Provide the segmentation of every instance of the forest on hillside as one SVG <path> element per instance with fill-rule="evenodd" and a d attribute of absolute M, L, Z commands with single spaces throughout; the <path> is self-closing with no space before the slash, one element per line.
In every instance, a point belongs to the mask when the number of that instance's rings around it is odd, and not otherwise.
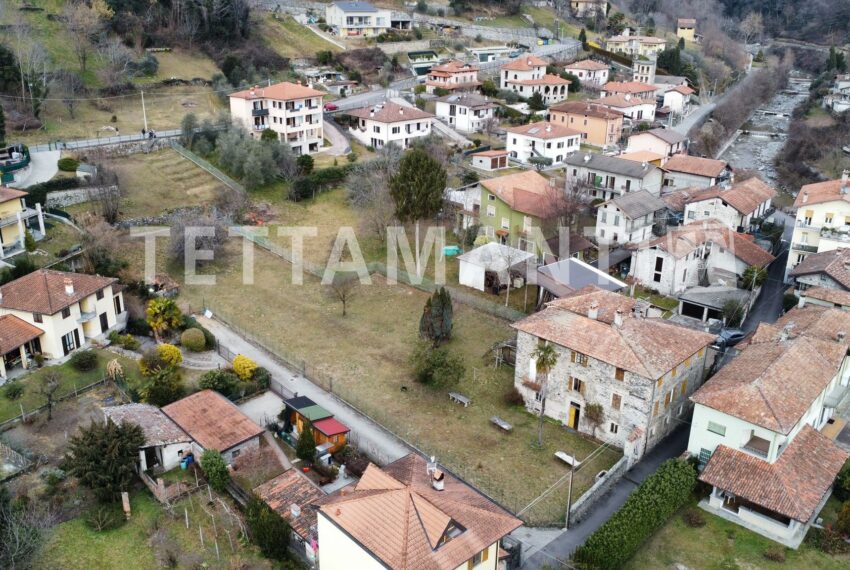
<path fill-rule="evenodd" d="M 724 8 L 725 14 L 742 22 L 750 13 L 760 13 L 763 19 L 765 32 L 772 36 L 781 36 L 828 44 L 842 44 L 850 42 L 850 0 L 719 0 Z"/>

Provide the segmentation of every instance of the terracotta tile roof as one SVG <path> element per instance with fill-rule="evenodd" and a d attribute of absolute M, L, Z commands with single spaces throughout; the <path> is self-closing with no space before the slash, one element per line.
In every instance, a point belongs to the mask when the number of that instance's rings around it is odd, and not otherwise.
<path fill-rule="evenodd" d="M 0 287 L 0 308 L 10 309 L 52 315 L 96 292 L 116 282 L 115 278 L 77 273 L 64 272 L 45 269 L 40 269 Z M 71 294 L 66 293 L 66 278 L 73 287 Z"/>
<path fill-rule="evenodd" d="M 135 424 L 142 428 L 145 435 L 145 446 L 155 446 L 186 442 L 191 442 L 191 438 L 173 421 L 155 406 L 139 403 L 133 403 L 125 405 L 111 406 L 102 408 L 105 417 L 110 419 L 117 424 L 124 422 Z"/>
<path fill-rule="evenodd" d="M 633 220 L 665 208 L 666 204 L 659 198 L 644 190 L 639 190 L 618 196 L 599 205 L 611 203 L 617 207 L 627 217 Z"/>
<path fill-rule="evenodd" d="M 270 86 L 264 87 L 259 86 L 230 94 L 229 97 L 253 100 L 259 99 L 290 100 L 325 96 L 326 93 L 301 85 L 289 82 L 281 82 Z"/>
<path fill-rule="evenodd" d="M 213 449 L 224 452 L 237 445 L 262 434 L 263 428 L 257 425 L 234 404 L 217 392 L 210 390 L 202 390 L 166 406 L 161 410 L 204 449 Z"/>
<path fill-rule="evenodd" d="M 13 315 L 9 314 L 0 316 L 0 357 L 12 351 L 17 349 L 24 344 L 39 337 L 44 331 L 33 325 Z"/>
<path fill-rule="evenodd" d="M 696 20 L 694 19 L 693 19 L 682 18 L 678 19 L 678 26 L 681 27 L 694 27 L 696 24 Z"/>
<path fill-rule="evenodd" d="M 637 250 L 655 247 L 666 251 L 675 257 L 680 258 L 694 251 L 703 244 L 712 242 L 732 251 L 736 257 L 748 264 L 760 267 L 765 267 L 775 259 L 771 254 L 754 243 L 744 235 L 735 232 L 723 223 L 713 219 L 707 219 L 670 230 L 666 235 L 640 243 L 635 246 Z"/>
<path fill-rule="evenodd" d="M 483 96 L 471 93 L 459 93 L 457 94 L 452 94 L 437 98 L 435 101 L 453 104 L 460 106 L 468 107 L 474 109 L 498 108 L 498 105 L 488 98 Z"/>
<path fill-rule="evenodd" d="M 639 162 L 645 162 L 650 163 L 656 161 L 663 160 L 665 156 L 649 151 L 641 150 L 618 155 L 618 158 Z"/>
<path fill-rule="evenodd" d="M 0 186 L 0 203 L 4 203 L 13 200 L 28 196 L 27 192 L 15 189 L 10 188 L 5 186 Z"/>
<path fill-rule="evenodd" d="M 687 187 L 662 195 L 661 198 L 670 209 L 677 212 L 684 212 L 685 206 L 687 203 L 696 192 L 700 191 L 700 188 L 694 187 Z"/>
<path fill-rule="evenodd" d="M 470 487 L 446 473 L 443 492 L 432 489 L 426 461 L 417 455 L 409 454 L 382 469 L 370 464 L 360 481 L 321 500 L 320 513 L 390 568 L 409 570 L 453 570 L 521 525 L 521 521 Z M 460 528 L 462 532 L 440 544 L 451 527 Z"/>
<path fill-rule="evenodd" d="M 593 71 L 597 71 L 606 70 L 610 67 L 604 63 L 589 59 L 584 60 L 565 65 L 566 70 L 576 69 L 580 70 Z"/>
<path fill-rule="evenodd" d="M 653 102 L 634 97 L 628 96 L 621 94 L 614 94 L 592 100 L 590 102 L 597 104 L 615 108 L 631 108 L 640 105 L 654 105 Z"/>
<path fill-rule="evenodd" d="M 778 433 L 788 435 L 838 372 L 847 350 L 847 345 L 805 336 L 784 340 L 771 340 L 749 344 L 691 397 L 692 401 Z"/>
<path fill-rule="evenodd" d="M 600 118 L 608 120 L 621 118 L 622 114 L 611 110 L 604 105 L 596 103 L 573 101 L 571 102 L 563 102 L 549 108 L 550 113 L 563 113 Z"/>
<path fill-rule="evenodd" d="M 505 148 L 500 150 L 493 150 L 483 151 L 471 154 L 470 156 L 495 157 L 506 156 L 508 152 Z"/>
<path fill-rule="evenodd" d="M 807 522 L 813 517 L 820 502 L 829 490 L 837 474 L 848 457 L 848 453 L 839 448 L 834 442 L 807 424 L 801 430 L 780 456 L 773 464 L 741 451 L 735 450 L 723 445 L 718 446 L 698 479 L 775 512 L 801 522 Z"/>
<path fill-rule="evenodd" d="M 670 158 L 664 165 L 664 169 L 670 171 L 686 173 L 706 177 L 717 177 L 726 169 L 727 165 L 726 161 L 703 158 L 687 155 L 677 154 Z"/>
<path fill-rule="evenodd" d="M 670 90 L 687 96 L 695 93 L 697 92 L 693 89 L 687 86 L 686 86 L 679 85 Z"/>
<path fill-rule="evenodd" d="M 793 308 L 777 320 L 773 326 L 779 330 L 785 330 L 790 337 L 806 336 L 823 340 L 842 343 L 850 342 L 850 312 L 814 304 L 807 304 L 803 307 L 797 307 Z M 838 340 L 842 335 L 845 340 Z"/>
<path fill-rule="evenodd" d="M 506 83 L 526 85 L 568 85 L 572 82 L 557 75 L 551 74 L 547 74 L 542 77 L 537 79 L 508 80 Z"/>
<path fill-rule="evenodd" d="M 495 194 L 513 210 L 543 219 L 547 218 L 552 211 L 553 200 L 559 189 L 551 186 L 549 180 L 532 169 L 518 173 L 482 180 L 481 185 L 487 190 Z"/>
<path fill-rule="evenodd" d="M 255 488 L 254 492 L 257 496 L 288 521 L 293 530 L 302 538 L 306 540 L 316 538 L 317 510 L 315 504 L 327 495 L 310 481 L 295 468 L 291 468 L 280 475 Z M 300 516 L 294 517 L 292 511 L 293 504 L 300 508 Z"/>
<path fill-rule="evenodd" d="M 837 306 L 846 307 L 850 307 L 850 291 L 840 290 L 822 287 L 814 287 L 801 292 L 802 297 L 814 299 L 832 303 Z"/>
<path fill-rule="evenodd" d="M 330 418 L 326 418 L 313 422 L 312 427 L 328 437 L 336 435 L 350 432 L 350 429 L 345 424 L 332 417 Z"/>
<path fill-rule="evenodd" d="M 404 106 L 391 101 L 387 101 L 379 105 L 351 110 L 346 114 L 360 118 L 385 123 L 391 123 L 431 118 L 435 116 L 433 114 L 423 111 L 415 107 Z"/>
<path fill-rule="evenodd" d="M 720 198 L 743 215 L 754 213 L 760 205 L 766 201 L 775 197 L 777 193 L 775 189 L 765 183 L 756 176 L 745 181 L 732 184 L 730 189 L 726 189 L 718 185 L 702 190 L 693 195 L 689 203 L 694 203 L 711 199 Z M 664 167 L 668 169 L 675 157 L 670 159 Z"/>
<path fill-rule="evenodd" d="M 581 132 L 556 124 L 544 121 L 537 122 L 506 129 L 507 132 L 523 135 L 539 139 L 548 139 L 581 136 Z"/>
<path fill-rule="evenodd" d="M 548 65 L 547 61 L 533 55 L 523 55 L 501 66 L 501 70 L 518 71 L 531 71 L 538 67 L 542 66 L 544 67 Z"/>
<path fill-rule="evenodd" d="M 794 208 L 800 208 L 809 205 L 833 201 L 841 201 L 850 202 L 850 192 L 846 193 L 842 193 L 842 183 L 841 179 L 810 184 L 802 186 L 794 202 Z M 846 186 L 850 189 L 850 181 Z"/>
<path fill-rule="evenodd" d="M 456 60 L 451 60 L 443 64 L 431 67 L 431 72 L 437 71 L 441 72 L 452 73 L 466 72 L 479 71 L 480 68 L 471 64 L 455 59 Z"/>
<path fill-rule="evenodd" d="M 798 276 L 822 273 L 827 275 L 844 287 L 850 290 L 850 249 L 843 248 L 809 255 L 801 262 L 793 268 L 789 275 L 794 277 Z"/>
<path fill-rule="evenodd" d="M 634 316 L 632 310 L 635 300 L 616 293 L 605 291 L 593 286 L 588 286 L 567 297 L 552 302 L 543 310 L 512 324 L 516 329 L 550 341 L 564 347 L 654 380 L 662 376 L 686 359 L 712 343 L 715 336 L 706 333 L 674 325 L 659 319 L 647 319 Z M 598 303 L 598 316 L 595 320 L 588 317 L 588 310 L 592 302 Z M 620 327 L 613 324 L 615 312 L 619 308 L 623 314 L 623 323 Z"/>
<path fill-rule="evenodd" d="M 644 83 L 632 81 L 624 82 L 611 81 L 602 86 L 601 91 L 606 93 L 625 94 L 632 94 L 654 92 L 656 91 L 655 86 Z"/>

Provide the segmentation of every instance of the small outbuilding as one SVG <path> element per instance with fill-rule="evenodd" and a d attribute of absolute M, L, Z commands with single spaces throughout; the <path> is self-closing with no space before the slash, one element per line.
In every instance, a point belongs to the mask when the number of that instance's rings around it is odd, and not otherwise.
<path fill-rule="evenodd" d="M 303 431 L 306 421 L 314 424 L 318 421 L 333 417 L 332 413 L 317 404 L 309 398 L 302 396 L 297 396 L 284 401 L 284 424 L 283 429 L 284 433 L 294 433 L 296 438 Z"/>
<path fill-rule="evenodd" d="M 535 255 L 519 249 L 495 242 L 492 242 L 481 246 L 459 256 L 459 284 L 483 291 L 492 288 L 498 290 L 502 285 L 506 285 L 510 277 L 509 273 L 517 272 L 526 275 L 525 265 L 535 259 Z"/>
<path fill-rule="evenodd" d="M 138 425 L 144 433 L 145 439 L 145 444 L 139 451 L 139 468 L 142 472 L 150 470 L 155 474 L 168 471 L 178 466 L 185 455 L 191 451 L 192 440 L 181 428 L 156 406 L 140 403 L 133 403 L 124 405 L 106 407 L 102 408 L 106 421 L 110 419 L 117 424 L 124 422 Z"/>
<path fill-rule="evenodd" d="M 486 171 L 492 171 L 509 168 L 508 153 L 507 149 L 501 150 L 490 150 L 474 153 L 470 155 L 472 165 L 474 168 Z"/>
<path fill-rule="evenodd" d="M 546 303 L 557 298 L 565 297 L 584 287 L 592 285 L 608 291 L 619 292 L 627 288 L 627 284 L 581 260 L 574 258 L 568 258 L 537 268 L 538 306 L 542 307 Z"/>
<path fill-rule="evenodd" d="M 346 443 L 348 434 L 351 430 L 346 425 L 333 417 L 329 417 L 313 422 L 314 437 L 317 447 L 328 443 L 327 453 L 335 453 L 341 449 Z"/>

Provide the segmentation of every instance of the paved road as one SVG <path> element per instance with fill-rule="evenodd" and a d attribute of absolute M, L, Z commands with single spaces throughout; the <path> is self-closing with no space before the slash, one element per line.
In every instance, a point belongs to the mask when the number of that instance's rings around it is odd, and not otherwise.
<path fill-rule="evenodd" d="M 322 152 L 334 156 L 341 156 L 346 155 L 351 152 L 351 148 L 347 139 L 337 124 L 326 119 L 323 123 L 323 128 L 326 138 L 330 141 L 332 146 L 329 148 L 322 149 Z"/>
<path fill-rule="evenodd" d="M 522 566 L 523 570 L 536 570 L 545 565 L 555 568 L 568 567 L 566 562 L 574 551 L 579 546 L 617 511 L 621 508 L 633 490 L 665 461 L 678 456 L 686 449 L 689 432 L 689 425 L 682 425 L 661 442 L 621 479 L 606 496 L 599 500 L 586 518 L 566 531 L 527 560 Z"/>
<path fill-rule="evenodd" d="M 783 296 L 788 287 L 784 282 L 784 275 L 788 257 L 788 250 L 787 246 L 793 233 L 793 219 L 780 212 L 776 212 L 774 218 L 777 223 L 785 223 L 785 229 L 783 233 L 783 251 L 769 267 L 768 279 L 763 286 L 760 294 L 743 325 L 742 328 L 746 333 L 755 330 L 760 322 L 774 323 L 781 316 L 783 308 Z"/>

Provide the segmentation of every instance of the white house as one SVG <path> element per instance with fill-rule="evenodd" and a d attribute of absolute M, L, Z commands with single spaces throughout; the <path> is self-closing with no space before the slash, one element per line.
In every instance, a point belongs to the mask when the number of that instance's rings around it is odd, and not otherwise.
<path fill-rule="evenodd" d="M 366 37 L 375 36 L 387 31 L 391 26 L 392 13 L 390 9 L 377 8 L 367 2 L 357 1 L 338 2 L 328 5 L 325 9 L 325 19 L 332 32 L 342 37 Z"/>
<path fill-rule="evenodd" d="M 358 119 L 356 125 L 351 127 L 349 131 L 354 137 L 366 145 L 378 149 L 390 142 L 396 143 L 400 148 L 408 148 L 414 139 L 427 136 L 431 133 L 433 115 L 414 107 L 408 107 L 391 101 L 387 101 L 375 106 L 355 109 L 346 113 Z"/>
<path fill-rule="evenodd" d="M 295 153 L 299 155 L 318 152 L 323 145 L 323 123 L 322 100 L 325 93 L 311 88 L 288 82 L 282 82 L 266 87 L 255 86 L 250 89 L 237 92 L 229 95 L 231 118 L 234 124 L 248 131 L 252 137 L 259 137 L 265 129 L 270 129 L 276 133 L 280 141 L 289 143 Z"/>
<path fill-rule="evenodd" d="M 482 84 L 478 79 L 478 72 L 480 68 L 458 60 L 451 60 L 443 64 L 432 66 L 426 77 L 425 85 L 427 93 L 432 94 L 435 89 L 444 89 L 448 91 L 470 91 L 475 89 Z"/>
<path fill-rule="evenodd" d="M 571 295 L 549 302 L 544 309 L 513 324 L 517 332 L 517 350 L 514 385 L 523 396 L 527 409 L 537 414 L 545 399 L 545 414 L 568 427 L 599 438 L 622 449 L 632 465 L 674 428 L 689 412 L 688 396 L 702 384 L 707 366 L 713 335 L 671 324 L 662 319 L 646 318 L 639 313 L 638 300 L 589 285 Z M 545 375 L 538 369 L 534 351 L 543 343 L 553 345 L 558 355 L 555 367 Z M 588 404 L 600 404 L 605 412 L 601 424 L 592 423 L 585 414 Z"/>
<path fill-rule="evenodd" d="M 786 275 L 810 254 L 850 247 L 850 234 L 845 227 L 850 226 L 850 171 L 845 170 L 840 179 L 805 185 L 800 190 L 793 205 L 797 209 L 794 230 L 790 246 Z"/>
<path fill-rule="evenodd" d="M 608 200 L 614 197 L 637 191 L 644 190 L 655 196 L 660 196 L 663 174 L 660 169 L 646 162 L 640 162 L 588 152 L 579 152 L 565 159 L 566 171 L 566 180 L 568 185 L 586 185 L 592 199 Z"/>
<path fill-rule="evenodd" d="M 632 57 L 642 56 L 649 58 L 654 58 L 666 48 L 666 39 L 650 36 L 630 35 L 627 29 L 624 35 L 614 36 L 605 40 L 605 46 L 607 50 L 616 53 L 620 53 Z"/>
<path fill-rule="evenodd" d="M 498 106 L 487 97 L 469 93 L 459 93 L 449 95 L 436 99 L 436 117 L 443 121 L 456 130 L 467 133 L 479 132 L 483 130 L 485 121 L 495 118 L 495 111 Z"/>
<path fill-rule="evenodd" d="M 673 296 L 691 287 L 708 283 L 729 286 L 737 286 L 739 280 L 749 266 L 764 268 L 774 260 L 773 256 L 745 236 L 733 231 L 725 224 L 716 220 L 706 220 L 669 230 L 666 235 L 638 244 L 632 253 L 630 275 L 645 287 L 659 291 L 662 295 Z"/>
<path fill-rule="evenodd" d="M 652 85 L 655 83 L 657 65 L 657 61 L 655 57 L 638 57 L 633 60 L 632 67 L 632 81 L 634 82 Z"/>
<path fill-rule="evenodd" d="M 690 398 L 695 405 L 687 451 L 703 464 L 700 480 L 712 486 L 710 496 L 699 503 L 703 508 L 789 547 L 797 548 L 829 496 L 833 480 L 849 455 L 819 430 L 826 426 L 848 385 L 848 342 L 844 331 L 850 324 L 850 314 L 841 310 L 807 305 L 790 311 L 774 325 L 762 323 L 747 346 Z M 789 396 L 788 386 L 793 386 L 793 395 Z"/>
<path fill-rule="evenodd" d="M 671 112 L 677 115 L 685 115 L 690 112 L 691 104 L 691 97 L 696 91 L 687 86 L 676 86 L 663 94 L 663 106 L 667 108 Z"/>
<path fill-rule="evenodd" d="M 547 74 L 546 69 L 548 64 L 545 60 L 533 55 L 525 55 L 511 61 L 502 66 L 500 72 L 500 88 L 516 92 L 520 97 L 529 98 L 536 93 L 540 93 L 544 103 L 548 105 L 565 100 L 568 96 L 568 88 L 570 81 L 553 74 Z"/>
<path fill-rule="evenodd" d="M 656 87 L 652 85 L 636 81 L 628 81 L 624 82 L 618 81 L 610 81 L 603 85 L 601 89 L 602 96 L 621 95 L 628 95 L 634 98 L 638 98 L 650 103 L 656 103 L 655 95 Z"/>
<path fill-rule="evenodd" d="M 498 570 L 500 566 L 500 546 L 502 538 L 522 525 L 521 521 L 477 491 L 445 471 L 435 462 L 429 462 L 417 454 L 409 454 L 381 468 L 370 463 L 359 480 L 318 501 L 317 524 L 322 570 L 385 570 L 389 568 L 432 568 L 468 570 Z"/>
<path fill-rule="evenodd" d="M 731 170 L 725 161 L 698 157 L 681 154 L 675 154 L 664 163 L 664 189 L 666 193 L 682 188 L 708 188 L 729 180 L 731 176 Z"/>
<path fill-rule="evenodd" d="M 628 140 L 626 152 L 649 151 L 667 157 L 671 157 L 676 154 L 685 153 L 687 149 L 687 138 L 672 129 L 655 128 L 648 131 L 631 135 Z"/>
<path fill-rule="evenodd" d="M 0 375 L 5 378 L 8 372 L 19 365 L 28 369 L 32 355 L 39 353 L 48 358 L 60 358 L 85 345 L 89 340 L 104 339 L 109 332 L 124 326 L 127 316 L 122 293 L 115 278 L 40 269 L 0 287 L 0 349 L 3 357 L 0 361 Z"/>
<path fill-rule="evenodd" d="M 688 224 L 707 219 L 712 219 L 720 221 L 735 231 L 742 232 L 749 231 L 751 224 L 755 218 L 763 218 L 771 208 L 771 202 L 777 193 L 775 189 L 765 183 L 759 177 L 753 177 L 741 182 L 726 182 L 692 193 L 685 206 L 684 215 L 684 223 Z"/>
<path fill-rule="evenodd" d="M 543 121 L 506 129 L 507 149 L 511 157 L 523 163 L 528 163 L 532 157 L 551 159 L 552 163 L 557 164 L 561 163 L 571 154 L 579 150 L 582 133 L 578 131 L 556 124 Z"/>
<path fill-rule="evenodd" d="M 106 420 L 111 419 L 114 423 L 119 424 L 126 422 L 138 425 L 144 433 L 145 443 L 139 450 L 139 470 L 142 472 L 150 470 L 156 473 L 166 472 L 177 467 L 185 455 L 192 450 L 191 445 L 192 439 L 156 406 L 140 403 L 133 403 L 124 405 L 112 406 L 102 408 Z"/>
<path fill-rule="evenodd" d="M 582 85 L 586 85 L 589 87 L 600 87 L 608 82 L 610 70 L 609 66 L 604 63 L 589 59 L 587 59 L 568 64 L 565 66 L 564 70 L 578 77 Z"/>
<path fill-rule="evenodd" d="M 590 101 L 620 113 L 634 122 L 650 122 L 654 121 L 655 117 L 656 106 L 654 101 L 650 101 L 628 94 L 612 94 Z"/>
<path fill-rule="evenodd" d="M 652 229 L 656 219 L 656 213 L 665 209 L 666 205 L 661 199 L 645 190 L 638 190 L 617 196 L 604 202 L 597 207 L 597 221 L 595 231 L 597 243 L 610 245 L 644 241 L 653 237 Z"/>

